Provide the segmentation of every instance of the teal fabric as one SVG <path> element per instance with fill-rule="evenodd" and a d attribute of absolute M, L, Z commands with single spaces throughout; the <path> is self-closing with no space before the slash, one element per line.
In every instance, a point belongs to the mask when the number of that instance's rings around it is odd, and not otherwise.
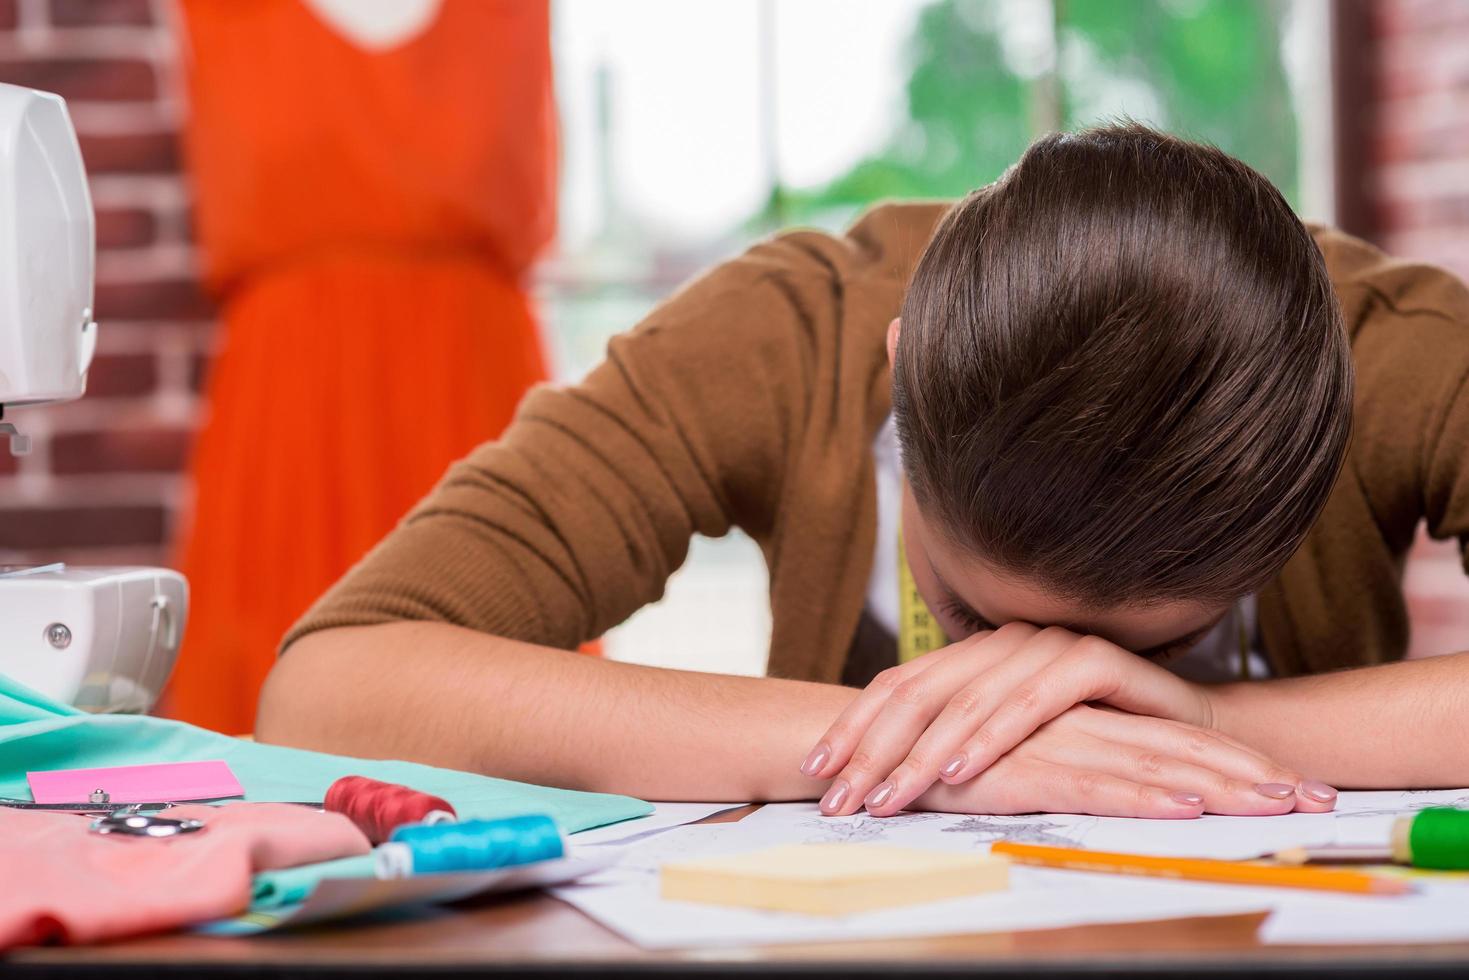
<path fill-rule="evenodd" d="M 80 710 L 50 698 L 0 674 L 0 725 L 8 725 L 31 721 L 51 719 L 60 716 L 83 715 Z"/>
<path fill-rule="evenodd" d="M 366 760 L 244 741 L 178 722 L 143 716 L 86 714 L 49 700 L 0 674 L 0 797 L 30 799 L 26 771 L 220 759 L 228 764 L 252 801 L 321 801 L 329 785 L 339 777 L 353 774 L 405 785 L 452 802 L 461 819 L 490 819 L 539 813 L 552 816 L 567 834 L 652 813 L 652 805 L 624 796 L 577 792 L 508 781 L 408 762 Z"/>
<path fill-rule="evenodd" d="M 258 873 L 253 877 L 251 911 L 275 908 L 302 903 L 313 891 L 320 880 L 331 878 L 375 878 L 375 860 L 373 854 L 367 854 L 295 867 Z"/>

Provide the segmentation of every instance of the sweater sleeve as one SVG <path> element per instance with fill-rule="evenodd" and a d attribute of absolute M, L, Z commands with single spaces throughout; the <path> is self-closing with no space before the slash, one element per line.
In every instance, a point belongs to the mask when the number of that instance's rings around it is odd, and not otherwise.
<path fill-rule="evenodd" d="M 634 329 L 611 340 L 605 361 L 576 386 L 538 388 L 527 396 L 503 438 L 483 445 L 450 468 L 437 487 L 291 629 L 281 649 L 314 630 L 405 620 L 440 621 L 541 645 L 569 648 L 593 639 L 663 593 L 666 580 L 684 561 L 692 534 L 719 536 L 738 525 L 763 542 L 773 524 L 791 447 L 800 444 L 806 373 L 812 360 L 802 324 L 839 300 L 840 241 L 806 231 L 773 239 L 702 276 L 659 306 Z"/>
<path fill-rule="evenodd" d="M 1381 528 L 1396 552 L 1406 550 L 1420 521 L 1438 539 L 1458 539 L 1469 572 L 1469 288 L 1447 271 L 1421 263 L 1393 258 L 1341 233 L 1321 231 L 1318 240 L 1337 281 L 1357 363 L 1357 409 L 1354 420 L 1353 453 L 1362 463 L 1351 476 L 1360 482 Z"/>
<path fill-rule="evenodd" d="M 1464 570 L 1469 574 L 1469 369 L 1466 369 L 1444 411 L 1442 422 L 1430 436 L 1425 457 L 1425 508 L 1428 532 L 1433 538 L 1458 538 Z M 1469 334 L 1469 321 L 1464 326 Z"/>

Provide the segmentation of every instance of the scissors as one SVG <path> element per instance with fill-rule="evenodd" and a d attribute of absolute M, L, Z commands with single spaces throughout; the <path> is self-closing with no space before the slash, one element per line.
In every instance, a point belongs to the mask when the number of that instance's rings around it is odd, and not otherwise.
<path fill-rule="evenodd" d="M 126 810 L 99 817 L 91 822 L 89 832 L 105 835 L 119 834 L 125 836 L 163 838 L 201 831 L 205 828 L 205 821 L 198 819 L 176 819 L 157 816 L 149 813 L 130 812 Z"/>
<path fill-rule="evenodd" d="M 0 806 L 13 809 L 64 812 L 68 812 L 86 815 L 111 815 L 121 811 L 142 812 L 155 812 L 167 809 L 176 805 L 172 802 L 122 803 L 99 802 L 95 801 L 67 803 L 39 803 L 32 801 L 0 797 Z"/>

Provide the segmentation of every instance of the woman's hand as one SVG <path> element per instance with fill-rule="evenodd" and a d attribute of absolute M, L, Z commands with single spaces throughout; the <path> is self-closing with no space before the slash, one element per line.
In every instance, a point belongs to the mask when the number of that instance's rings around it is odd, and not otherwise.
<path fill-rule="evenodd" d="M 1243 809 L 1234 797 L 1204 804 L 1212 812 L 1280 812 L 1279 800 L 1289 800 L 1305 809 L 1329 809 L 1336 797 L 1330 788 L 1273 765 L 1246 749 L 1255 764 L 1242 768 L 1239 756 L 1242 747 L 1210 732 L 1213 713 L 1206 688 L 1186 682 L 1164 669 L 1098 637 L 1081 636 L 1057 627 L 1042 629 L 1018 623 L 975 636 L 880 674 L 845 710 L 806 759 L 801 772 L 816 778 L 836 778 L 822 803 L 825 813 L 848 814 L 864 805 L 875 815 L 890 815 L 906 807 L 939 780 L 956 786 L 978 777 L 1053 718 L 1084 702 L 1102 702 L 1136 715 L 1169 720 L 1206 737 L 1192 740 L 1199 751 L 1181 756 L 1193 767 L 1215 773 L 1239 785 L 1248 780 L 1255 796 L 1269 803 L 1262 809 Z M 1143 749 L 1166 754 L 1167 747 L 1143 744 Z M 1170 786 L 1189 794 L 1196 790 Z"/>
<path fill-rule="evenodd" d="M 1146 818 L 1194 818 L 1206 812 L 1231 815 L 1274 815 L 1298 810 L 1319 812 L 1331 809 L 1333 803 L 1297 796 L 1295 784 L 1283 781 L 1269 794 L 1259 791 L 1260 781 L 1293 778 L 1244 746 L 1213 733 L 1181 723 L 1078 705 L 1046 724 L 993 765 L 962 785 L 935 784 L 910 804 L 909 809 L 995 814 L 1050 812 Z M 850 812 L 846 806 L 832 812 Z"/>

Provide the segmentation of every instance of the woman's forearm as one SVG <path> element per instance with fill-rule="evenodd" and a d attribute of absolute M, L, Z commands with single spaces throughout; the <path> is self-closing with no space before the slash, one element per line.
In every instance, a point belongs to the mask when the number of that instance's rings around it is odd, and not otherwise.
<path fill-rule="evenodd" d="M 824 786 L 799 774 L 803 754 L 857 692 L 842 687 L 778 679 L 729 676 L 640 667 L 508 640 L 440 623 L 404 622 L 320 631 L 298 640 L 273 668 L 262 694 L 255 736 L 262 741 L 366 757 L 405 759 L 568 788 L 625 793 L 661 800 L 747 801 L 816 798 Z"/>
<path fill-rule="evenodd" d="M 1266 753 L 1282 764 L 1307 772 L 1340 788 L 1460 787 L 1469 784 L 1469 698 L 1469 652 L 1321 675 L 1228 685 L 1214 689 L 1215 723 L 1222 732 Z"/>

